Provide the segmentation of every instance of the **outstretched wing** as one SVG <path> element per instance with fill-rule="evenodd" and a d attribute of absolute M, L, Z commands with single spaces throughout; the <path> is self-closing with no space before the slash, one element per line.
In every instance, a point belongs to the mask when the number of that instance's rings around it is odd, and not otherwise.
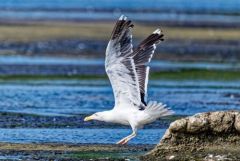
<path fill-rule="evenodd" d="M 108 76 L 112 85 L 113 90 L 115 99 L 115 107 L 120 103 L 127 103 L 127 104 L 131 103 L 139 108 L 141 104 L 139 84 L 133 58 L 132 41 L 132 36 L 131 29 L 133 25 L 129 19 L 128 21 L 126 16 L 121 16 L 117 22 L 112 33 L 111 38 L 108 44 L 106 51 L 105 68 Z"/>
<path fill-rule="evenodd" d="M 156 46 L 159 42 L 164 40 L 163 37 L 164 36 L 161 32 L 161 30 L 157 29 L 149 36 L 143 41 L 142 41 L 134 52 L 134 57 L 133 57 L 137 75 L 139 83 L 140 90 L 141 102 L 145 105 L 146 105 L 146 101 L 147 91 L 148 79 L 149 71 L 150 67 L 148 65 L 151 60 L 153 55 L 156 48 Z"/>

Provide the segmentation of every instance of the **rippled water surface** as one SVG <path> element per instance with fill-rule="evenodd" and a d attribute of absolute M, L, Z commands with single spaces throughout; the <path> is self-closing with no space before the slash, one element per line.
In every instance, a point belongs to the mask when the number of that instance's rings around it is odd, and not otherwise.
<path fill-rule="evenodd" d="M 147 0 L 149 1 L 141 0 L 134 0 L 130 1 L 126 0 L 112 0 L 115 2 L 113 3 L 109 3 L 109 0 L 99 0 L 97 1 L 102 3 L 98 3 L 97 4 L 95 0 L 67 0 L 69 1 L 61 0 L 50 0 L 52 1 L 46 0 L 9 0 L 5 2 L 7 3 L 2 3 L 1 2 L 0 7 L 4 8 L 13 9 L 17 9 L 21 8 L 26 9 L 38 8 L 49 9 L 53 9 L 57 8 L 62 9 L 66 8 L 70 9 L 77 8 L 84 8 L 89 7 L 87 8 L 108 9 L 121 8 L 134 9 L 138 8 L 143 9 L 149 8 L 156 9 L 166 9 L 166 8 L 174 10 L 174 9 L 183 10 L 197 10 L 201 9 L 206 10 L 212 9 L 217 10 L 229 11 L 233 11 L 240 8 L 235 4 L 239 4 L 239 0 L 228 0 L 230 1 L 218 0 L 212 1 L 204 0 L 200 1 L 196 4 L 195 0 Z M 159 3 L 161 3 L 161 5 L 155 5 Z"/>
<path fill-rule="evenodd" d="M 31 85 L 25 84 L 4 84 L 0 85 L 0 104 L 1 108 L 0 111 L 18 112 L 51 115 L 66 115 L 87 113 L 110 109 L 114 104 L 114 100 L 111 87 L 108 82 L 97 85 L 88 86 L 87 84 L 67 84 L 61 85 L 61 83 L 55 84 L 50 84 Z M 194 86 L 193 82 L 188 84 L 181 81 L 173 82 L 167 86 L 162 82 L 155 81 L 149 91 L 149 100 L 157 100 L 165 103 L 174 110 L 177 114 L 186 115 L 190 115 L 198 112 L 218 110 L 235 109 L 239 108 L 240 102 L 240 87 L 234 88 L 229 83 L 229 86 L 223 84 L 213 85 L 207 83 L 197 87 L 198 81 Z M 240 82 L 235 82 L 237 86 Z"/>
<path fill-rule="evenodd" d="M 114 99 L 111 86 L 107 79 L 97 80 L 93 79 L 89 80 L 69 79 L 62 80 L 60 79 L 13 79 L 9 80 L 3 79 L 0 82 L 0 112 L 21 113 L 22 116 L 13 115 L 4 116 L 7 120 L 2 119 L 1 127 L 9 127 L 0 129 L 0 141 L 9 142 L 45 142 L 80 143 L 114 143 L 123 137 L 131 133 L 132 130 L 113 125 L 111 126 L 97 126 L 103 124 L 97 124 L 94 126 L 88 126 L 84 124 L 81 117 L 95 112 L 111 109 L 114 105 Z M 194 80 L 160 80 L 149 80 L 148 100 L 153 100 L 165 103 L 179 116 L 184 115 L 192 115 L 200 112 L 220 110 L 240 109 L 240 80 L 228 81 Z M 93 66 L 100 66 L 104 69 L 104 60 L 99 59 L 85 60 L 55 58 L 16 56 L 1 56 L 0 59 L 2 66 L 10 64 L 14 66 L 15 64 L 22 65 L 26 64 L 34 66 L 38 64 L 46 66 L 56 65 L 63 66 L 74 64 L 78 66 L 84 65 Z M 196 63 L 178 63 L 159 61 L 153 61 L 151 66 L 155 68 L 166 69 L 177 69 L 184 68 L 193 69 L 234 70 L 239 70 L 239 64 Z M 139 131 L 139 135 L 130 142 L 134 144 L 142 143 L 143 144 L 153 144 L 157 143 L 167 128 L 167 123 L 163 124 L 159 121 L 152 126 L 148 126 L 144 129 Z M 21 123 L 24 123 L 25 115 L 34 114 L 41 118 L 35 119 L 40 121 L 45 125 L 40 128 L 39 125 L 31 127 L 22 125 L 17 128 L 13 128 L 16 120 L 20 119 Z M 80 125 L 68 126 L 67 117 L 77 116 Z M 47 120 L 54 120 L 54 117 L 58 117 L 64 125 L 53 126 L 54 122 L 43 122 L 46 117 L 52 117 Z M 29 121 L 34 120 L 33 116 L 25 120 Z M 9 123 L 10 119 L 13 122 Z"/>
<path fill-rule="evenodd" d="M 103 69 L 104 67 L 104 59 L 99 59 L 95 58 L 95 59 L 74 58 L 57 57 L 53 57 L 47 56 L 48 57 L 40 56 L 34 56 L 8 55 L 1 55 L 0 58 L 0 64 L 3 65 L 10 65 L 8 64 L 15 65 L 68 65 L 97 66 L 102 66 Z M 178 62 L 164 61 L 160 61 L 152 60 L 151 64 L 151 67 L 154 67 L 164 69 L 176 69 L 183 68 L 190 69 L 188 68 L 201 69 L 224 69 L 222 70 L 231 69 L 236 69 L 234 70 L 240 69 L 240 63 L 229 63 L 199 62 Z"/>
<path fill-rule="evenodd" d="M 0 129 L 1 133 L 0 134 L 0 142 L 6 142 L 4 141 L 15 143 L 32 143 L 32 142 L 36 143 L 49 142 L 72 143 L 107 143 L 112 144 L 120 140 L 123 136 L 127 136 L 131 133 L 130 129 L 74 129 Z M 140 131 L 139 132 L 139 136 L 135 138 L 132 142 L 134 144 L 157 144 L 164 133 L 166 129 L 145 129 Z"/>
<path fill-rule="evenodd" d="M 77 114 L 87 114 L 112 108 L 114 104 L 114 100 L 111 86 L 107 80 L 101 80 L 97 81 L 93 80 L 52 80 L 32 81 L 17 81 L 9 83 L 0 83 L 0 112 L 28 113 L 33 114 L 53 116 L 60 115 L 65 117 Z M 240 109 L 240 81 L 227 82 L 195 81 L 179 81 L 156 80 L 150 81 L 149 92 L 149 99 L 164 102 L 175 111 L 176 115 L 191 115 L 199 112 L 219 110 Z M 15 129 L 0 129 L 0 141 L 19 142 L 57 142 L 80 143 L 113 143 L 122 137 L 128 135 L 131 131 L 127 129 L 120 129 L 116 128 L 112 129 L 105 128 L 93 129 L 84 128 L 74 129 L 54 129 L 50 128 L 42 129 L 32 129 L 19 128 Z M 130 143 L 145 143 L 152 144 L 157 143 L 164 132 L 165 128 L 161 129 L 146 129 L 140 130 L 139 136 Z"/>
<path fill-rule="evenodd" d="M 114 3 L 112 3 L 108 0 L 98 0 L 98 4 L 93 0 L 50 0 L 9 0 L 4 3 L 0 3 L 0 18 L 5 19 L 19 19 L 23 20 L 28 19 L 68 19 L 72 20 L 81 19 L 93 20 L 96 19 L 114 19 L 118 17 L 121 11 L 131 17 L 134 17 L 135 20 L 159 20 L 163 21 L 174 20 L 183 21 L 181 20 L 196 21 L 229 22 L 235 22 L 239 23 L 239 16 L 240 4 L 238 0 L 217 0 L 213 1 L 203 0 L 196 3 L 195 0 L 147 0 L 149 1 L 141 0 L 114 0 Z M 149 12 L 132 12 L 138 10 L 145 10 Z M 190 13 L 198 13 L 196 14 L 188 14 Z M 160 4 L 162 5 L 155 5 Z"/>

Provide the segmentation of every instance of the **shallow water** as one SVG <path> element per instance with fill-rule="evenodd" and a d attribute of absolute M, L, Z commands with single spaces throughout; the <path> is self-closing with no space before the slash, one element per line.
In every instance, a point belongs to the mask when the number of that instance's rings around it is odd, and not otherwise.
<path fill-rule="evenodd" d="M 0 18 L 3 19 L 7 19 L 5 18 L 16 20 L 14 19 L 21 20 L 75 20 L 100 20 L 98 19 L 105 20 L 114 20 L 118 19 L 121 13 L 118 12 L 114 14 L 114 16 L 110 13 L 102 12 L 104 13 L 92 12 L 87 14 L 84 12 L 63 12 L 55 11 L 57 12 L 51 11 L 52 12 L 40 11 L 6 11 L 0 11 Z M 220 15 L 200 14 L 190 14 L 192 15 L 181 13 L 183 14 L 173 13 L 139 13 L 124 12 L 124 14 L 130 17 L 133 17 L 133 20 L 144 21 L 177 21 L 181 22 L 182 21 L 186 21 L 194 23 L 199 22 L 214 22 L 239 24 L 240 20 L 239 21 L 239 16 Z"/>
<path fill-rule="evenodd" d="M 82 128 L 76 129 L 28 129 L 22 128 L 20 129 L 0 129 L 0 142 L 23 143 L 47 143 L 51 142 L 62 143 L 104 143 L 113 144 L 131 133 L 130 129 L 80 129 Z M 130 142 L 133 144 L 157 144 L 164 133 L 166 129 L 144 129 L 140 130 L 137 137 Z"/>
<path fill-rule="evenodd" d="M 114 3 L 107 0 L 99 0 L 97 4 L 94 0 L 67 0 L 69 1 L 61 0 L 9 0 L 5 3 L 0 4 L 1 11 L 0 18 L 5 19 L 20 19 L 24 20 L 29 19 L 67 19 L 71 20 L 82 19 L 92 20 L 97 19 L 116 19 L 120 15 L 122 10 L 124 10 L 124 14 L 134 18 L 136 20 L 159 20 L 163 21 L 170 20 L 175 20 L 179 21 L 186 20 L 194 22 L 196 21 L 229 22 L 235 22 L 240 23 L 239 18 L 235 16 L 221 15 L 222 14 L 228 14 L 239 15 L 240 6 L 238 0 L 228 0 L 230 1 L 220 0 L 210 1 L 206 0 L 198 1 L 196 4 L 195 0 L 151 0 L 147 1 L 143 0 L 134 0 L 130 1 L 126 0 L 114 0 Z M 134 12 L 137 10 L 146 10 L 149 12 Z M 218 15 L 212 14 L 210 13 L 218 13 Z M 190 13 L 199 13 L 197 14 L 188 14 Z M 175 12 L 182 12 L 180 14 Z M 95 10 L 99 10 L 96 13 Z M 202 12 L 205 15 L 201 15 Z M 155 5 L 160 4 L 162 5 Z"/>
<path fill-rule="evenodd" d="M 166 9 L 166 8 L 174 10 L 208 10 L 212 9 L 214 10 L 233 11 L 239 9 L 239 5 L 238 7 L 239 1 L 237 0 L 231 0 L 227 1 L 223 0 L 218 0 L 212 1 L 204 0 L 200 1 L 196 4 L 195 0 L 147 0 L 149 1 L 141 0 L 134 0 L 130 1 L 126 0 L 113 0 L 114 3 L 110 3 L 109 0 L 98 0 L 99 4 L 94 0 L 68 0 L 67 2 L 64 0 L 50 0 L 52 1 L 46 0 L 9 0 L 4 3 L 1 3 L 0 6 L 1 8 L 14 9 L 20 9 L 18 8 L 26 9 L 37 8 L 50 9 L 57 8 L 62 9 L 66 8 L 70 9 L 75 8 L 84 8 L 108 9 L 121 8 L 134 9 L 138 8 L 143 9 L 149 8 L 154 9 Z M 159 3 L 162 5 L 155 5 Z"/>
<path fill-rule="evenodd" d="M 74 58 L 59 57 L 43 56 L 32 56 L 12 55 L 1 55 L 0 58 L 0 64 L 3 65 L 10 65 L 8 64 L 15 65 L 68 65 L 97 66 L 102 66 L 104 69 L 104 59 L 100 59 L 94 58 L 95 59 Z M 152 67 L 164 69 L 177 69 L 181 68 L 188 69 L 218 69 L 225 70 L 232 69 L 237 70 L 235 69 L 240 69 L 240 63 L 224 63 L 204 62 L 177 62 L 153 60 L 150 65 Z"/>
<path fill-rule="evenodd" d="M 112 90 L 108 80 L 101 80 L 97 81 L 93 80 L 44 80 L 34 81 L 29 80 L 25 81 L 2 82 L 0 85 L 0 111 L 5 112 L 28 113 L 32 114 L 56 116 L 57 115 L 66 116 L 80 114 L 87 114 L 99 111 L 110 109 L 114 103 Z M 149 91 L 149 99 L 159 101 L 165 103 L 174 110 L 176 115 L 191 115 L 199 112 L 221 110 L 240 109 L 240 81 L 227 82 L 201 81 L 191 81 L 155 80 L 150 82 Z M 121 129 L 117 127 L 113 129 L 102 127 L 98 129 L 94 129 L 90 128 L 68 129 L 37 128 L 29 129 L 24 128 L 0 129 L 0 141 L 9 142 L 45 142 L 80 143 L 114 143 L 122 137 L 126 136 L 131 132 L 130 129 Z M 158 142 L 166 129 L 161 129 L 144 129 L 139 131 L 139 135 L 129 143 L 138 144 L 154 144 Z"/>
<path fill-rule="evenodd" d="M 79 121 L 79 126 L 75 125 L 68 128 L 65 124 L 57 127 L 65 127 L 63 128 L 54 129 L 53 122 L 45 122 L 41 120 L 46 125 L 40 127 L 39 125 L 32 128 L 25 128 L 26 126 L 16 126 L 21 128 L 16 128 L 0 129 L 0 142 L 17 142 L 21 143 L 28 142 L 47 142 L 70 143 L 114 143 L 131 132 L 130 129 L 124 129 L 119 126 L 88 126 L 82 122 L 81 117 L 85 115 L 99 111 L 111 109 L 114 104 L 114 99 L 111 86 L 108 80 L 89 80 L 69 79 L 65 80 L 47 79 L 35 80 L 27 79 L 13 80 L 15 79 L 7 80 L 4 79 L 0 81 L 0 112 L 9 112 L 40 115 L 40 117 L 47 116 L 54 116 L 51 120 L 58 116 L 62 116 L 66 119 L 70 116 L 78 115 Z M 228 81 L 194 80 L 149 80 L 148 99 L 165 103 L 174 111 L 176 115 L 191 115 L 200 112 L 222 110 L 240 109 L 240 80 Z M 47 67 L 51 65 L 67 66 L 74 64 L 78 66 L 84 65 L 93 66 L 103 66 L 104 60 L 100 59 L 82 60 L 67 58 L 41 57 L 13 56 L 0 56 L 0 62 L 3 66 L 8 64 L 17 65 L 35 65 L 39 64 Z M 151 67 L 162 69 L 178 69 L 182 68 L 195 69 L 239 70 L 239 64 L 229 64 L 207 63 L 200 62 L 198 63 L 189 63 L 157 61 L 152 61 Z M 140 130 L 138 136 L 129 143 L 135 144 L 156 144 L 163 134 L 167 127 L 163 122 L 159 121 L 153 126 L 147 126 L 147 129 Z M 24 119 L 24 117 L 13 116 L 9 115 L 14 123 L 14 119 Z M 83 124 L 84 128 L 75 129 Z M 13 127 L 11 126 L 0 126 L 3 127 Z M 64 123 L 63 119 L 59 122 Z M 1 124 L 7 123 L 3 121 Z M 162 123 L 164 125 L 157 125 Z"/>
<path fill-rule="evenodd" d="M 17 112 L 37 114 L 54 115 L 68 115 L 92 113 L 93 112 L 111 109 L 114 104 L 114 100 L 111 87 L 107 80 L 105 81 L 99 81 L 100 84 L 91 84 L 91 81 L 85 82 L 77 81 L 68 83 L 65 81 L 60 81 L 55 84 L 54 81 L 47 81 L 50 83 L 45 85 L 43 81 L 41 84 L 28 84 L 22 83 L 14 84 L 0 84 L 0 107 L 2 107 L 0 111 Z M 192 82 L 176 81 L 168 82 L 167 80 L 165 85 L 163 81 L 155 81 L 150 82 L 149 95 L 149 100 L 154 100 L 165 103 L 175 111 L 177 115 L 191 115 L 199 112 L 219 110 L 239 109 L 240 101 L 239 93 L 240 93 L 239 81 L 235 81 L 235 85 L 222 82 L 216 83 L 205 81 L 200 82 L 198 81 Z"/>

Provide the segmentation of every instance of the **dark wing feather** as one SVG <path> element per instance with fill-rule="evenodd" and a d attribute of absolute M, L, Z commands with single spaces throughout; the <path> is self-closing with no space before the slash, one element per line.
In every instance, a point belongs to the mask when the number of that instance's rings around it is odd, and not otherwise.
<path fill-rule="evenodd" d="M 150 67 L 148 65 L 151 60 L 153 55 L 156 48 L 156 46 L 159 42 L 164 40 L 163 37 L 164 36 L 158 28 L 156 31 L 155 31 L 143 41 L 139 44 L 137 48 L 134 52 L 134 57 L 133 57 L 135 65 L 139 83 L 140 90 L 141 102 L 146 105 L 146 101 L 145 98 L 147 94 L 147 90 L 148 80 L 149 71 Z"/>
<path fill-rule="evenodd" d="M 105 66 L 107 74 L 112 85 L 115 99 L 115 106 L 121 102 L 126 103 L 131 103 L 139 108 L 141 104 L 140 92 L 139 88 L 138 79 L 134 62 L 133 57 L 132 42 L 132 38 L 131 29 L 133 26 L 131 22 L 125 16 L 121 16 L 117 22 L 112 33 L 111 38 L 109 42 L 107 47 L 106 52 Z"/>

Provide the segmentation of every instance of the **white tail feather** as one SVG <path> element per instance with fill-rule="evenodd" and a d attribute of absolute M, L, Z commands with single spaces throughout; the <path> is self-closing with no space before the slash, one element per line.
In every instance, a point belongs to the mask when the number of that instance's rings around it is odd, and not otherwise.
<path fill-rule="evenodd" d="M 168 108 L 166 108 L 166 105 L 162 103 L 158 103 L 155 101 L 150 101 L 147 105 L 146 109 L 144 111 L 146 115 L 147 124 L 148 123 L 152 122 L 159 118 L 164 116 L 168 116 L 174 114 L 174 112 Z"/>

